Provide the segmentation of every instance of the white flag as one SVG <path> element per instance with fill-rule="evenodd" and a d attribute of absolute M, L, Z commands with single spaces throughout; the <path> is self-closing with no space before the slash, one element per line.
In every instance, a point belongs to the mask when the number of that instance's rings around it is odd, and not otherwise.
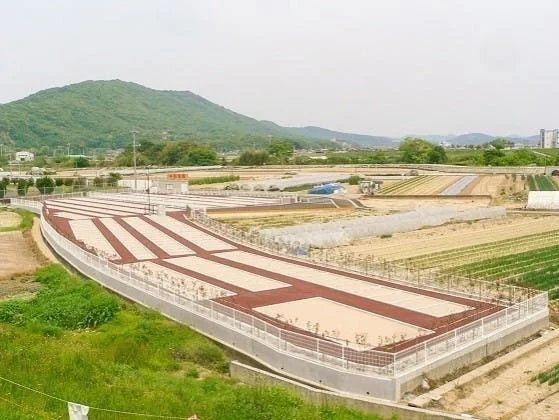
<path fill-rule="evenodd" d="M 69 420 L 86 420 L 88 419 L 88 415 L 89 407 L 84 405 L 78 404 L 79 403 L 68 402 L 68 404 Z"/>

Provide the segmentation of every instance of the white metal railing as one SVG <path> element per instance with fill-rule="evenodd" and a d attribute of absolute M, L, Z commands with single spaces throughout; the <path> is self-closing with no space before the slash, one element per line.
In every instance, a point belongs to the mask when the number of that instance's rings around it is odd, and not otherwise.
<path fill-rule="evenodd" d="M 48 241 L 62 256 L 83 269 L 84 273 L 94 278 L 97 272 L 119 282 L 126 284 L 173 305 L 212 321 L 226 326 L 251 339 L 258 341 L 279 352 L 337 369 L 372 376 L 395 377 L 414 369 L 418 369 L 433 361 L 448 355 L 457 349 L 465 347 L 492 336 L 529 318 L 537 316 L 547 311 L 547 293 L 543 292 L 525 301 L 520 302 L 472 323 L 397 352 L 370 350 L 358 351 L 348 345 L 284 329 L 251 315 L 220 304 L 211 300 L 192 300 L 181 293 L 180 287 L 166 288 L 153 276 L 140 276 L 131 269 L 113 263 L 104 258 L 86 251 L 59 233 L 47 220 L 41 211 L 41 228 Z M 27 200 L 16 199 L 14 205 L 21 206 L 37 206 L 37 202 L 23 203 Z"/>
<path fill-rule="evenodd" d="M 535 290 L 507 284 L 503 284 L 453 275 L 444 276 L 433 270 L 413 270 L 409 267 L 391 262 L 383 262 L 357 267 L 350 262 L 343 266 L 334 262 L 314 261 L 308 254 L 298 255 L 297 250 L 288 243 L 267 238 L 257 233 L 249 233 L 220 222 L 207 216 L 205 212 L 193 211 L 190 216 L 190 220 L 200 225 L 229 238 L 238 243 L 242 243 L 250 247 L 297 261 L 313 264 L 360 276 L 373 276 L 377 279 L 403 285 L 437 292 L 458 297 L 483 301 L 505 306 L 527 299 L 541 292 Z"/>

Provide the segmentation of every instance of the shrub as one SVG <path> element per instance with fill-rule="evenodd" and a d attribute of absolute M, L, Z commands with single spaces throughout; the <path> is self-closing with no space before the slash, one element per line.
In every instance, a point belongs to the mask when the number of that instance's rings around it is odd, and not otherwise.
<path fill-rule="evenodd" d="M 185 373 L 185 377 L 191 378 L 195 378 L 195 379 L 199 378 L 200 374 L 197 368 L 191 367 Z"/>
<path fill-rule="evenodd" d="M 37 179 L 36 184 L 37 189 L 42 193 L 40 194 L 50 194 L 54 192 L 55 186 L 56 184 L 53 178 L 46 176 L 41 178 Z"/>
<path fill-rule="evenodd" d="M 361 179 L 362 178 L 358 175 L 351 175 L 348 180 L 350 186 L 351 185 L 358 185 Z"/>
<path fill-rule="evenodd" d="M 26 179 L 21 178 L 17 180 L 17 192 L 18 196 L 25 196 L 27 193 L 29 186 L 29 185 Z"/>
<path fill-rule="evenodd" d="M 112 319 L 119 310 L 118 300 L 106 292 L 99 286 L 93 283 L 83 283 L 70 275 L 61 266 L 53 265 L 36 271 L 36 280 L 46 286 L 38 292 L 34 300 L 26 301 L 8 301 L 0 303 L 0 322 L 6 322 L 14 324 L 19 324 L 29 322 L 30 326 L 37 322 L 44 327 L 47 333 L 52 334 L 56 332 L 56 328 L 73 329 L 94 328 Z"/>

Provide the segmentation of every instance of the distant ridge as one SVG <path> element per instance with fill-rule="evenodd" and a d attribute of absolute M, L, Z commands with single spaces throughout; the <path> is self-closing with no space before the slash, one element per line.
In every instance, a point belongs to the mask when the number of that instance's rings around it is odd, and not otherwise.
<path fill-rule="evenodd" d="M 235 112 L 188 91 L 154 90 L 135 83 L 118 80 L 105 81 L 86 81 L 62 87 L 52 88 L 38 92 L 22 99 L 0 105 L 0 144 L 14 148 L 29 148 L 49 153 L 56 147 L 89 148 L 119 148 L 129 144 L 132 130 L 138 130 L 137 140 L 189 140 L 208 143 L 221 151 L 260 147 L 265 148 L 273 140 L 288 140 L 297 148 L 339 147 L 345 143 L 360 147 L 376 148 L 397 147 L 401 139 L 392 137 L 340 132 L 315 126 L 299 127 L 283 127 L 269 121 L 259 121 Z M 435 143 L 448 143 L 456 145 L 479 145 L 496 137 L 482 132 L 457 135 L 417 135 Z M 525 138 L 510 136 L 512 142 L 537 145 L 538 135 Z"/>
<path fill-rule="evenodd" d="M 399 142 L 399 138 L 394 138 L 382 136 L 377 136 L 340 132 L 313 126 L 309 126 L 305 127 L 288 127 L 284 128 L 293 133 L 304 137 L 327 140 L 334 140 L 345 142 L 349 142 L 364 147 L 370 147 L 374 146 L 383 147 L 390 147 L 397 146 Z"/>

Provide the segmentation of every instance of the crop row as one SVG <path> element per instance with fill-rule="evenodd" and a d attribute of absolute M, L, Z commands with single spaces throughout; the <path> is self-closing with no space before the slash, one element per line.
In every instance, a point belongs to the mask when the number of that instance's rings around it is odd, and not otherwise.
<path fill-rule="evenodd" d="M 430 181 L 431 176 L 427 176 L 423 175 L 424 176 L 417 176 L 397 183 L 393 185 L 382 190 L 382 193 L 386 195 L 397 194 L 416 186 Z"/>
<path fill-rule="evenodd" d="M 549 290 L 559 285 L 559 246 L 555 245 L 549 247 L 497 258 L 491 258 L 481 261 L 476 262 L 445 270 L 448 273 L 452 273 L 478 279 L 493 280 L 509 279 L 520 285 L 534 287 L 541 290 Z"/>
<path fill-rule="evenodd" d="M 557 187 L 550 176 L 544 175 L 529 175 L 528 177 L 529 187 L 531 191 L 553 191 L 557 190 Z"/>
<path fill-rule="evenodd" d="M 559 245 L 559 230 L 522 236 L 514 238 L 491 242 L 485 244 L 475 245 L 427 254 L 404 260 L 399 260 L 398 263 L 407 263 L 414 266 L 427 268 L 434 267 L 443 267 L 447 268 L 459 266 L 478 261 L 486 260 L 488 255 L 495 257 L 501 257 L 537 249 L 544 248 L 554 245 Z"/>
<path fill-rule="evenodd" d="M 552 368 L 533 377 L 531 381 L 536 381 L 536 380 L 541 384 L 545 383 L 547 382 L 550 386 L 555 384 L 559 382 L 559 365 L 557 365 Z"/>

